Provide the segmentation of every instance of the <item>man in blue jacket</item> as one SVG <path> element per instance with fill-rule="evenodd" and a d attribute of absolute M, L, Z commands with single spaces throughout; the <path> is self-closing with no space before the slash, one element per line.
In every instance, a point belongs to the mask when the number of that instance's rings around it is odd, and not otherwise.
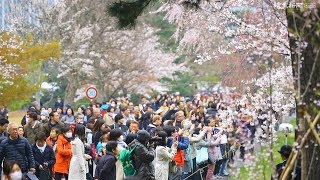
<path fill-rule="evenodd" d="M 31 147 L 28 142 L 27 139 L 18 135 L 18 125 L 15 123 L 9 123 L 8 128 L 8 134 L 9 134 L 8 138 L 7 138 L 1 142 L 0 147 L 0 173 L 2 170 L 2 162 L 8 160 L 14 160 L 18 162 L 21 166 L 22 173 L 24 174 L 28 173 L 28 171 L 35 173 L 35 163 Z"/>
<path fill-rule="evenodd" d="M 183 136 L 183 130 L 178 128 L 178 127 L 171 126 L 169 125 L 170 126 L 165 126 L 164 129 L 168 136 L 167 145 L 170 149 L 175 140 L 176 141 L 178 142 L 177 152 L 174 158 L 175 163 L 176 161 L 178 171 L 176 172 L 178 173 L 169 173 L 169 180 L 180 180 L 182 176 L 184 163 L 184 155 L 183 150 L 187 149 L 189 145 L 189 138 Z"/>

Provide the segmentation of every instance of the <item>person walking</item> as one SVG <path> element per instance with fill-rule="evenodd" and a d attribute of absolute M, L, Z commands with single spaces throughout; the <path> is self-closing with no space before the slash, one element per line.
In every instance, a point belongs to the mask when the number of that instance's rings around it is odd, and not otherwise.
<path fill-rule="evenodd" d="M 1 142 L 0 147 L 0 173 L 2 170 L 2 162 L 5 161 L 10 160 L 14 160 L 18 162 L 20 164 L 22 173 L 25 174 L 29 171 L 35 173 L 35 162 L 31 147 L 28 142 L 27 139 L 18 135 L 18 125 L 15 123 L 9 123 L 8 126 L 8 134 L 9 134 L 8 138 L 7 138 Z"/>
<path fill-rule="evenodd" d="M 64 128 L 64 123 L 62 123 L 59 119 L 59 113 L 56 111 L 54 111 L 49 114 L 49 116 L 50 120 L 43 125 L 43 128 L 47 138 L 48 137 L 49 137 L 51 133 L 51 130 L 54 128 L 58 129 L 60 132 L 63 126 Z"/>
<path fill-rule="evenodd" d="M 36 132 L 43 131 L 43 125 L 42 123 L 38 121 L 38 116 L 35 112 L 31 112 L 29 115 L 28 121 L 24 128 L 24 132 L 25 136 L 30 144 L 36 143 L 35 142 L 35 140 Z"/>
<path fill-rule="evenodd" d="M 110 141 L 106 144 L 105 149 L 106 147 L 106 154 L 101 157 L 98 162 L 95 173 L 95 178 L 99 180 L 116 180 L 116 163 L 117 159 L 116 156 L 118 156 L 120 151 L 119 150 L 118 143 L 115 141 Z"/>
<path fill-rule="evenodd" d="M 64 179 L 68 180 L 68 178 L 70 163 L 72 155 L 71 144 L 72 133 L 71 129 L 69 125 L 65 125 L 62 129 L 60 134 L 56 143 L 56 162 L 53 169 L 54 169 L 55 175 L 55 180 L 61 180 L 64 175 Z"/>
<path fill-rule="evenodd" d="M 22 180 L 23 176 L 19 163 L 16 161 L 10 160 L 3 162 L 3 176 L 0 178 L 3 180 Z"/>
<path fill-rule="evenodd" d="M 38 131 L 35 138 L 36 142 L 32 145 L 32 149 L 35 161 L 36 167 L 36 173 L 35 173 L 38 178 L 42 180 L 51 180 L 52 178 L 52 169 L 55 162 L 55 154 L 51 146 L 47 145 L 46 142 L 46 138 L 45 133 L 40 131 L 39 133 Z"/>
<path fill-rule="evenodd" d="M 71 140 L 72 150 L 72 156 L 69 169 L 69 180 L 85 180 L 86 178 L 86 170 L 87 172 L 85 157 L 84 146 L 83 142 L 85 138 L 85 126 L 81 124 L 77 124 L 74 129 L 74 134 L 72 142 Z"/>

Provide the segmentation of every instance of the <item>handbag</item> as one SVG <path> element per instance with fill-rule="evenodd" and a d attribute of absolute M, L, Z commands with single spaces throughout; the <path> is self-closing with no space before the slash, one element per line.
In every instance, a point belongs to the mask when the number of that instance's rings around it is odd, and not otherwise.
<path fill-rule="evenodd" d="M 176 174 L 178 172 L 178 168 L 176 162 L 173 160 L 169 162 L 169 174 Z"/>
<path fill-rule="evenodd" d="M 203 164 L 208 162 L 208 148 L 204 147 L 201 148 L 196 150 L 197 152 L 196 159 L 196 163 L 199 164 Z"/>
<path fill-rule="evenodd" d="M 52 178 L 50 169 L 46 166 L 43 166 L 45 167 L 41 170 L 39 170 L 39 179 L 42 180 L 51 180 Z"/>

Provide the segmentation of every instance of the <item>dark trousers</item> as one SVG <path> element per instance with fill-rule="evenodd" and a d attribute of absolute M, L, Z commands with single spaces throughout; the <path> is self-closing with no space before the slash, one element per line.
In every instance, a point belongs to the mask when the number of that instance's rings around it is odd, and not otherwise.
<path fill-rule="evenodd" d="M 240 151 L 240 159 L 244 160 L 245 152 L 245 146 L 244 148 L 243 144 L 241 144 Z"/>
<path fill-rule="evenodd" d="M 56 172 L 55 175 L 55 180 L 61 180 L 64 175 L 64 177 L 65 179 L 68 180 L 68 174 L 65 174 Z"/>
<path fill-rule="evenodd" d="M 215 165 L 214 175 L 215 175 L 219 174 L 221 163 L 222 165 L 222 160 L 218 160 Z"/>

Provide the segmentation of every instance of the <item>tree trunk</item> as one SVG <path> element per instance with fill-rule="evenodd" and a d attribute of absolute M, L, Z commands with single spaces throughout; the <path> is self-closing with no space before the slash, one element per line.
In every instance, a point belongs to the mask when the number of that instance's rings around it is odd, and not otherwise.
<path fill-rule="evenodd" d="M 320 108 L 318 102 L 320 102 L 319 92 L 320 84 L 320 59 L 319 55 L 320 47 L 320 39 L 319 32 L 320 22 L 318 17 L 320 16 L 320 7 L 318 6 L 318 12 L 311 8 L 299 9 L 300 8 L 292 9 L 287 9 L 288 30 L 290 34 L 289 37 L 291 52 L 293 72 L 295 81 L 295 88 L 297 92 L 297 119 L 298 129 L 297 136 L 303 136 L 309 127 L 303 115 L 305 109 L 309 115 L 310 114 L 313 120 Z M 319 179 L 320 175 L 320 159 L 319 161 L 320 150 L 319 145 L 315 145 L 316 141 L 312 133 L 308 137 L 305 147 L 301 147 L 301 171 L 302 179 Z M 307 43 L 307 47 L 299 46 L 299 42 L 303 42 Z M 298 52 L 301 52 L 300 56 Z M 318 133 L 319 129 L 317 129 Z"/>
<path fill-rule="evenodd" d="M 65 101 L 63 102 L 70 104 L 73 108 L 75 104 L 74 100 L 76 93 L 77 87 L 78 89 L 77 79 L 77 75 L 75 73 L 71 73 L 70 77 L 69 75 L 68 78 L 68 84 L 66 88 L 65 95 Z"/>
<path fill-rule="evenodd" d="M 97 96 L 96 101 L 102 103 L 100 102 L 106 101 L 106 97 L 105 88 L 103 81 L 99 80 L 97 82 L 97 86 L 96 84 L 98 92 L 98 98 Z"/>

